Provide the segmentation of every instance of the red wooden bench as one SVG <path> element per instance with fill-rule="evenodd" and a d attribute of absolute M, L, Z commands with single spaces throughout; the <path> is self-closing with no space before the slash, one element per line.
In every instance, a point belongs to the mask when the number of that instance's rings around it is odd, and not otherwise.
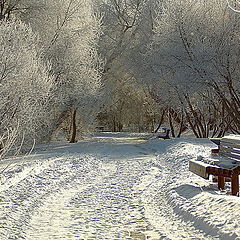
<path fill-rule="evenodd" d="M 218 149 L 212 149 L 212 158 L 206 159 L 202 158 L 201 160 L 189 160 L 189 170 L 194 173 L 206 179 L 209 179 L 209 175 L 217 176 L 218 186 L 219 189 L 225 189 L 225 181 L 229 179 L 231 182 L 231 195 L 239 195 L 239 185 L 240 163 L 240 135 L 235 135 L 233 136 L 224 137 L 221 139 L 209 139 L 218 145 Z"/>

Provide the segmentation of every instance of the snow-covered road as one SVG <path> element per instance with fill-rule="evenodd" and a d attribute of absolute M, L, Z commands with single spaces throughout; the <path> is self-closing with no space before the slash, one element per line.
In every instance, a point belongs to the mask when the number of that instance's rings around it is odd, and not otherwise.
<path fill-rule="evenodd" d="M 209 154 L 210 144 L 205 140 L 184 140 L 144 140 L 141 135 L 133 134 L 109 134 L 105 133 L 75 144 L 56 144 L 44 151 L 37 150 L 35 154 L 14 160 L 1 177 L 0 196 L 0 240 L 19 239 L 39 240 L 50 239 L 89 240 L 94 239 L 125 240 L 129 239 L 144 240 L 170 239 L 174 240 L 189 239 L 240 239 L 240 205 L 239 198 L 230 196 L 220 192 L 208 182 L 192 175 L 188 170 L 188 159 L 200 154 L 205 155 Z M 3 169 L 9 161 L 0 165 Z"/>

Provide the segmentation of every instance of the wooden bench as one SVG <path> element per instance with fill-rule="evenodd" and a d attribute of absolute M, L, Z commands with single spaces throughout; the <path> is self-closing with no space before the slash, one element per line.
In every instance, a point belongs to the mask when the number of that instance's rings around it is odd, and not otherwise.
<path fill-rule="evenodd" d="M 228 178 L 231 182 L 231 195 L 239 195 L 239 185 L 240 163 L 240 135 L 235 135 L 233 136 L 224 137 L 221 139 L 209 139 L 219 146 L 217 149 L 212 149 L 212 157 L 208 159 L 203 158 L 198 160 L 189 160 L 189 170 L 194 173 L 206 179 L 209 179 L 209 175 L 217 176 L 218 186 L 219 189 L 225 189 L 225 182 Z"/>
<path fill-rule="evenodd" d="M 156 137 L 156 138 L 160 138 L 165 140 L 166 139 L 170 139 L 169 133 L 170 135 L 170 129 L 162 127 L 163 128 L 161 128 L 156 132 L 154 133 Z"/>

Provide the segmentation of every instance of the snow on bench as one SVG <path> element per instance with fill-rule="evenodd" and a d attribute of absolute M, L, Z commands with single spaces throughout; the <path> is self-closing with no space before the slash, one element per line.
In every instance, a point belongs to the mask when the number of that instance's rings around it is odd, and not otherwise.
<path fill-rule="evenodd" d="M 209 179 L 209 174 L 207 173 L 207 169 L 210 165 L 201 161 L 197 160 L 190 160 L 189 163 L 189 170 L 197 175 L 201 176 L 202 178 Z"/>
<path fill-rule="evenodd" d="M 156 132 L 154 134 L 156 138 L 160 138 L 165 140 L 166 139 L 170 139 L 169 133 L 170 135 L 170 129 L 162 127 L 163 128 L 161 128 Z"/>
<path fill-rule="evenodd" d="M 212 149 L 212 158 L 208 158 L 206 159 L 201 157 L 196 160 L 189 160 L 189 170 L 197 175 L 209 180 L 209 175 L 217 176 L 218 180 L 218 189 L 224 189 L 225 185 L 225 179 L 231 179 L 231 191 L 232 195 L 239 195 L 239 185 L 240 163 L 240 135 L 230 136 L 224 137 L 220 139 L 209 139 L 213 142 L 218 145 L 218 149 Z"/>

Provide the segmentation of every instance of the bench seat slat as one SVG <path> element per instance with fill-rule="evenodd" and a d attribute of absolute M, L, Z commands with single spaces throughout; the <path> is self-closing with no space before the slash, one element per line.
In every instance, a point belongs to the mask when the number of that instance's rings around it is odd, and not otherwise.
<path fill-rule="evenodd" d="M 240 160 L 240 151 L 239 149 L 224 147 L 226 146 L 220 146 L 219 153 L 219 155 L 222 155 L 228 157 L 233 158 L 237 160 Z"/>
<path fill-rule="evenodd" d="M 240 142 L 235 143 L 231 142 L 221 141 L 220 144 L 220 146 L 225 146 L 232 147 L 240 149 Z"/>
<path fill-rule="evenodd" d="M 229 153 L 235 155 L 240 155 L 240 151 L 233 149 L 224 148 L 220 148 L 219 154 L 220 153 L 221 155 L 222 152 L 227 153 Z"/>
<path fill-rule="evenodd" d="M 240 151 L 240 145 L 228 144 L 222 144 L 224 143 L 220 144 L 220 148 L 219 146 L 220 149 L 224 148 L 228 149 L 226 148 L 232 149 L 236 149 L 234 150 Z"/>
<path fill-rule="evenodd" d="M 208 167 L 206 171 L 207 171 L 207 173 L 212 175 L 226 177 L 231 177 L 232 175 L 232 170 L 230 169 L 225 169 L 220 167 L 212 166 L 210 167 Z"/>
<path fill-rule="evenodd" d="M 221 152 L 220 155 L 226 157 L 230 158 L 238 162 L 239 160 L 240 162 L 240 156 L 238 155 L 233 154 L 228 152 Z"/>
<path fill-rule="evenodd" d="M 240 137 L 238 136 L 239 137 L 234 136 L 236 137 L 226 136 L 228 137 L 223 137 L 221 140 L 221 142 L 229 142 L 237 145 L 240 144 Z"/>
<path fill-rule="evenodd" d="M 221 151 L 233 152 L 239 154 L 240 154 L 240 149 L 227 147 L 225 146 L 220 146 L 219 150 L 220 148 L 220 152 Z"/>
<path fill-rule="evenodd" d="M 211 166 L 210 165 L 203 162 L 194 160 L 190 160 L 189 163 L 189 170 L 199 176 L 206 179 L 209 179 L 209 174 L 207 172 L 207 167 Z"/>

